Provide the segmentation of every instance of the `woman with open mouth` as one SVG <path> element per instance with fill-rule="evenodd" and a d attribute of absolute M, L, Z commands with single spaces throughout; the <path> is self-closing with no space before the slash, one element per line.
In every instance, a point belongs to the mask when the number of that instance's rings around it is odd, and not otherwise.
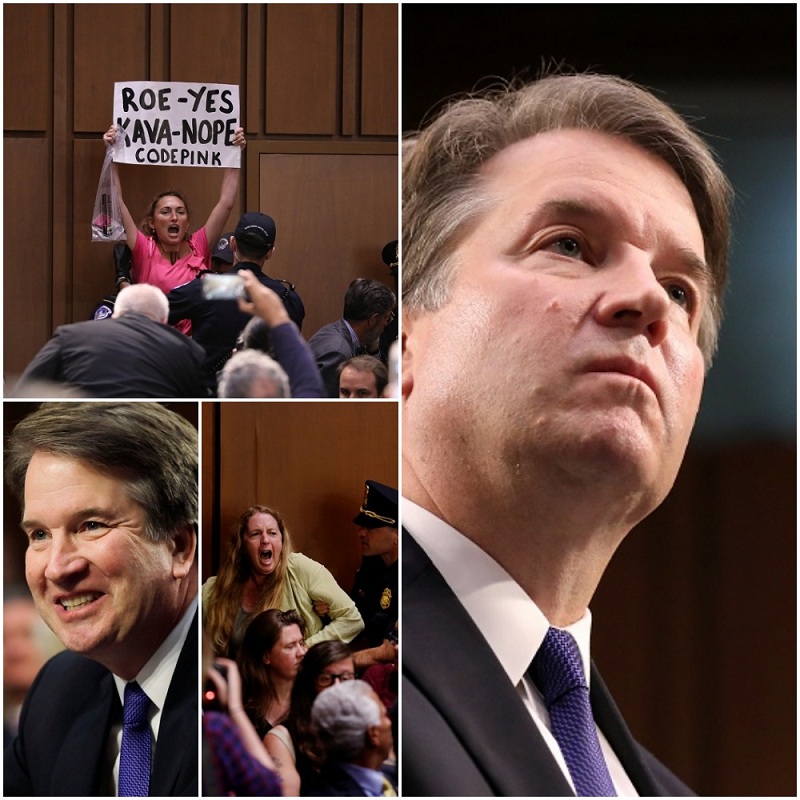
<path fill-rule="evenodd" d="M 218 576 L 210 577 L 203 586 L 202 597 L 204 619 L 217 654 L 235 658 L 250 619 L 261 611 L 275 608 L 285 611 L 295 609 L 305 622 L 305 643 L 309 647 L 318 642 L 327 640 L 352 641 L 365 626 L 353 601 L 324 566 L 300 553 L 294 552 L 288 529 L 278 511 L 260 505 L 249 508 L 241 517 L 238 529 Z M 323 617 L 314 607 L 327 610 Z"/>
<path fill-rule="evenodd" d="M 171 189 L 160 193 L 154 198 L 138 227 L 124 202 L 117 164 L 113 162 L 112 167 L 128 247 L 131 251 L 130 281 L 123 274 L 117 278 L 116 287 L 118 291 L 131 282 L 153 284 L 167 294 L 173 289 L 190 281 L 202 271 L 211 268 L 211 252 L 223 231 L 234 205 L 238 192 L 241 168 L 225 168 L 218 202 L 211 211 L 204 225 L 194 233 L 190 233 L 190 218 L 187 200 L 181 191 Z M 104 142 L 112 147 L 118 136 L 117 126 L 113 124 L 103 137 Z M 243 129 L 237 127 L 232 141 L 234 145 L 244 149 L 246 141 Z M 188 334 L 192 328 L 189 320 L 183 320 L 175 326 Z"/>

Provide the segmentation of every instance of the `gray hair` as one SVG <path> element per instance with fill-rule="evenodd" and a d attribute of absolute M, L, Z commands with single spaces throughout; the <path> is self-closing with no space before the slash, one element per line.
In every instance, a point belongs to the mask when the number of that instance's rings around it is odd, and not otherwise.
<path fill-rule="evenodd" d="M 286 373 L 277 361 L 259 350 L 246 349 L 235 353 L 223 367 L 218 380 L 218 397 L 225 398 L 265 397 L 282 398 L 291 397 L 289 379 Z"/>
<path fill-rule="evenodd" d="M 448 301 L 455 251 L 469 230 L 491 206 L 483 176 L 483 167 L 492 157 L 513 144 L 548 131 L 571 129 L 595 131 L 624 138 L 666 162 L 683 182 L 693 202 L 704 240 L 706 257 L 710 270 L 710 299 L 700 328 L 699 343 L 708 366 L 715 352 L 722 311 L 722 298 L 727 278 L 730 214 L 732 190 L 709 147 L 682 117 L 648 91 L 627 80 L 613 76 L 589 74 L 550 75 L 525 86 L 505 86 L 453 102 L 422 131 L 410 135 L 403 145 L 402 208 L 403 303 L 409 309 L 436 310 Z"/>
<path fill-rule="evenodd" d="M 146 519 L 146 534 L 154 541 L 167 540 L 182 526 L 196 524 L 198 515 L 198 435 L 194 426 L 178 414 L 157 403 L 141 402 L 54 402 L 44 404 L 17 424 L 8 440 L 6 455 L 5 476 L 7 484 L 23 506 L 26 473 L 33 453 L 40 452 L 77 461 L 122 480 L 129 497 L 144 508 Z"/>
<path fill-rule="evenodd" d="M 127 286 L 120 291 L 116 299 L 114 307 L 113 318 L 118 318 L 130 313 L 139 313 L 159 323 L 166 323 L 169 315 L 169 306 L 167 298 L 163 291 L 155 286 L 143 283 Z"/>
<path fill-rule="evenodd" d="M 365 749 L 368 727 L 380 725 L 382 715 L 372 687 L 363 680 L 342 681 L 321 692 L 314 701 L 311 713 L 312 722 L 329 758 L 337 762 L 346 762 L 356 757 Z"/>

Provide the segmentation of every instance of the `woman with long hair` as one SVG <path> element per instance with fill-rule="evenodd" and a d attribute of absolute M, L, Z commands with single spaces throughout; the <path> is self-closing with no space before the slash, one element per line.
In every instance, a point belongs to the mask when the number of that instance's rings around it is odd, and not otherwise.
<path fill-rule="evenodd" d="M 219 654 L 235 657 L 249 619 L 260 611 L 272 608 L 298 611 L 305 624 L 305 641 L 309 647 L 318 642 L 327 640 L 352 641 L 365 626 L 353 601 L 324 566 L 302 554 L 293 551 L 290 533 L 278 511 L 264 505 L 256 505 L 246 510 L 240 518 L 236 533 L 218 575 L 207 580 L 203 587 L 202 597 L 204 618 L 215 649 Z M 327 616 L 323 619 L 314 610 L 315 603 L 327 606 Z"/>
<path fill-rule="evenodd" d="M 304 623 L 297 611 L 284 611 L 270 609 L 255 616 L 247 628 L 237 660 L 242 680 L 242 701 L 244 709 L 262 739 L 271 727 L 285 720 L 289 712 L 291 692 L 306 650 L 303 633 Z"/>
<path fill-rule="evenodd" d="M 324 641 L 315 645 L 308 650 L 298 671 L 291 694 L 290 711 L 285 723 L 271 728 L 263 741 L 283 780 L 285 795 L 299 795 L 302 786 L 309 784 L 322 767 L 322 754 L 311 721 L 311 710 L 314 700 L 319 693 L 341 681 L 352 680 L 356 677 L 352 653 L 346 644 L 336 641 Z"/>

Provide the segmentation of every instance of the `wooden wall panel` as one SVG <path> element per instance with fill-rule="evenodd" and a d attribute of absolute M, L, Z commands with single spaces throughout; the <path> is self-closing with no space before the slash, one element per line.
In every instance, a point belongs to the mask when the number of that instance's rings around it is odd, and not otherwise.
<path fill-rule="evenodd" d="M 266 66 L 266 132 L 273 134 L 335 134 L 337 125 L 338 6 L 333 4 L 269 4 L 267 16 Z"/>
<path fill-rule="evenodd" d="M 19 139 L 5 138 L 4 143 L 4 160 L 3 171 L 4 193 L 3 209 L 5 230 L 3 271 L 4 301 L 3 329 L 4 345 L 4 377 L 7 382 L 19 375 L 27 364 L 51 334 L 50 297 L 52 255 L 51 250 L 52 221 L 44 198 L 50 194 L 50 142 L 46 139 Z M 26 186 L 37 191 L 25 191 Z"/>
<path fill-rule="evenodd" d="M 292 280 L 304 301 L 307 313 L 302 332 L 308 339 L 319 327 L 341 317 L 344 294 L 350 282 L 357 277 L 375 278 L 394 288 L 388 269 L 381 259 L 381 251 L 386 243 L 397 238 L 397 158 L 393 155 L 359 155 L 311 153 L 267 154 L 261 156 L 259 208 L 275 217 L 277 226 L 276 253 L 266 269 L 271 276 Z"/>
<path fill-rule="evenodd" d="M 362 56 L 361 65 L 361 135 L 396 135 L 398 130 L 398 10 L 396 6 L 385 4 L 365 4 L 363 8 Z"/>
<path fill-rule="evenodd" d="M 34 131 L 43 132 L 49 129 L 52 107 L 52 7 L 47 4 L 3 4 L 4 59 L 3 100 L 3 122 L 5 131 Z"/>
<path fill-rule="evenodd" d="M 74 132 L 105 132 L 113 120 L 113 91 L 115 81 L 148 80 L 148 19 L 147 6 L 142 4 L 91 4 L 79 3 L 74 5 Z"/>
<path fill-rule="evenodd" d="M 398 440 L 397 433 L 398 410 L 396 402 L 310 402 L 224 403 L 220 405 L 220 451 L 215 458 L 219 479 L 219 521 L 212 521 L 212 532 L 222 534 L 221 548 L 227 549 L 228 538 L 241 512 L 256 503 L 274 506 L 283 515 L 297 549 L 326 565 L 344 588 L 348 588 L 362 557 L 352 521 L 363 498 L 364 481 L 369 478 L 397 487 Z M 212 447 L 214 443 L 204 437 L 204 447 Z M 213 546 L 209 536 L 204 546 Z"/>
<path fill-rule="evenodd" d="M 215 403 L 203 403 L 201 418 L 201 484 L 200 527 L 200 554 L 201 576 L 212 575 L 213 518 L 218 515 L 218 495 L 217 486 L 218 476 L 217 463 L 215 458 L 217 430 L 217 413 Z"/>
<path fill-rule="evenodd" d="M 243 9 L 240 4 L 172 4 L 170 8 L 171 17 L 170 32 L 170 71 L 169 80 L 180 81 L 226 83 L 238 85 L 242 83 Z"/>

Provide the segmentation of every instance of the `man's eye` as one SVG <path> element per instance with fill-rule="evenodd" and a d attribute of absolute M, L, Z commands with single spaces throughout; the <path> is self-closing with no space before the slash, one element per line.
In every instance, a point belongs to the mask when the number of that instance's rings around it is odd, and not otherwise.
<path fill-rule="evenodd" d="M 689 291 L 682 284 L 668 284 L 665 288 L 668 295 L 672 301 L 684 308 L 688 309 L 691 305 L 691 296 Z"/>
<path fill-rule="evenodd" d="M 566 257 L 575 258 L 581 258 L 583 255 L 583 250 L 581 244 L 576 238 L 565 236 L 559 238 L 553 242 L 546 248 Z"/>
<path fill-rule="evenodd" d="M 44 541 L 49 537 L 46 531 L 40 530 L 34 530 L 29 532 L 28 537 L 30 543 L 36 543 Z"/>
<path fill-rule="evenodd" d="M 94 520 L 89 520 L 84 523 L 84 529 L 90 532 L 102 530 L 109 527 L 106 523 L 101 522 Z"/>

